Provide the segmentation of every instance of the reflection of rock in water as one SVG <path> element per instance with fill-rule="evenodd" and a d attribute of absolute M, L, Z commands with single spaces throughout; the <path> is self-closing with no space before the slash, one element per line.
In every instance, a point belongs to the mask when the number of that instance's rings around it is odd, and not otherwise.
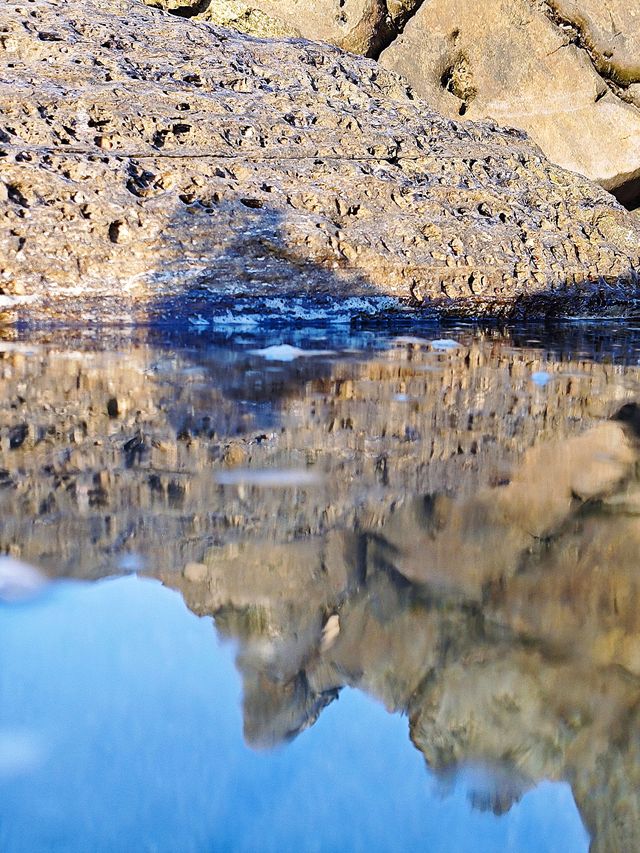
<path fill-rule="evenodd" d="M 432 768 L 444 776 L 473 767 L 475 804 L 501 813 L 539 778 L 568 779 L 594 838 L 594 850 L 639 850 L 640 746 L 638 724 L 640 653 L 638 570 L 640 527 L 636 410 L 625 408 L 617 421 L 606 418 L 637 390 L 638 368 L 549 355 L 536 348 L 509 349 L 504 337 L 467 334 L 457 349 L 440 352 L 407 340 L 370 354 L 280 366 L 225 348 L 178 354 L 129 345 L 125 357 L 36 349 L 33 355 L 4 343 L 0 367 L 4 393 L 0 405 L 0 548 L 54 572 L 96 576 L 115 570 L 121 553 L 135 551 L 170 585 L 180 588 L 194 612 L 214 614 L 219 632 L 239 640 L 247 741 L 258 746 L 272 746 L 308 727 L 345 684 L 379 698 L 389 710 L 409 714 L 411 737 Z M 255 470 L 303 469 L 321 473 L 322 484 L 264 489 L 247 482 L 220 487 L 215 475 L 232 467 Z M 534 372 L 550 374 L 543 387 L 530 380 Z"/>
<path fill-rule="evenodd" d="M 594 838 L 592 850 L 636 850 L 640 844 L 640 765 L 637 709 L 640 705 L 640 601 L 639 574 L 640 519 L 628 496 L 636 494 L 637 437 L 623 422 L 611 420 L 574 437 L 537 446 L 525 454 L 508 483 L 455 499 L 434 497 L 404 503 L 373 531 L 333 535 L 270 549 L 264 542 L 213 549 L 202 564 L 177 582 L 191 608 L 215 614 L 219 629 L 240 639 L 239 665 L 245 684 L 245 730 L 250 743 L 274 744 L 306 728 L 343 685 L 355 686 L 380 699 L 389 710 L 408 713 L 412 740 L 445 781 L 458 771 L 466 774 L 475 806 L 502 813 L 539 779 L 568 779 Z M 323 627 L 339 613 L 339 629 L 330 642 L 323 642 Z"/>
<path fill-rule="evenodd" d="M 372 528 L 388 519 L 393 506 L 416 494 L 470 495 L 488 484 L 501 481 L 522 452 L 539 441 L 574 434 L 630 397 L 629 384 L 637 381 L 638 369 L 551 354 L 535 348 L 509 349 L 509 337 L 465 334 L 458 349 L 439 353 L 411 341 L 391 343 L 388 350 L 280 365 L 268 364 L 246 351 L 230 352 L 228 346 L 177 353 L 117 341 L 117 354 L 26 347 L 8 341 L 1 345 L 0 371 L 3 393 L 0 405 L 0 510 L 3 519 L 0 547 L 58 574 L 99 575 L 115 569 L 116 553 L 135 550 L 160 569 L 170 569 L 201 558 L 208 545 L 254 534 L 281 541 L 356 525 Z M 234 466 L 252 469 L 306 469 L 325 475 L 321 487 L 266 489 L 251 485 L 217 486 L 215 475 Z M 551 378 L 543 389 L 530 380 L 534 372 L 547 371 Z"/>
<path fill-rule="evenodd" d="M 458 781 L 464 781 L 469 791 L 468 797 L 473 807 L 481 811 L 490 811 L 498 816 L 506 813 L 529 790 L 534 786 L 531 780 L 515 771 L 513 767 L 503 764 L 478 763 L 469 762 L 442 769 L 437 776 L 444 795 Z"/>

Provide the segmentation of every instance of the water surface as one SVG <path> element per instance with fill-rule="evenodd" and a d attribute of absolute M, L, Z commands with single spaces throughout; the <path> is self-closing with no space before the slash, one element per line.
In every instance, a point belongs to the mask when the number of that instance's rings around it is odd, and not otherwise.
<path fill-rule="evenodd" d="M 640 331 L 628 326 L 520 327 L 327 325 L 220 329 L 196 320 L 180 330 L 14 330 L 0 339 L 0 597 L 0 850 L 334 850 L 541 851 L 630 850 L 640 846 L 639 631 L 638 624 Z"/>

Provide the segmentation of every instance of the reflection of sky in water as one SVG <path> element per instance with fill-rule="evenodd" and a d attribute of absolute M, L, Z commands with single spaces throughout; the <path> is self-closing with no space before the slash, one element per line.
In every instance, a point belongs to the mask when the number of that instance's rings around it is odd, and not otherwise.
<path fill-rule="evenodd" d="M 180 596 L 154 582 L 129 578 L 91 584 L 61 584 L 34 604 L 0 608 L 0 851 L 64 851 L 365 850 L 487 851 L 586 851 L 589 842 L 567 784 L 541 783 L 502 817 L 469 809 L 466 785 L 460 783 L 444 798 L 408 739 L 407 720 L 389 714 L 358 692 L 345 690 L 323 713 L 315 726 L 291 744 L 273 752 L 255 753 L 243 745 L 240 709 L 240 681 L 233 664 L 233 648 L 217 645 L 211 619 L 199 619 L 187 610 Z"/>

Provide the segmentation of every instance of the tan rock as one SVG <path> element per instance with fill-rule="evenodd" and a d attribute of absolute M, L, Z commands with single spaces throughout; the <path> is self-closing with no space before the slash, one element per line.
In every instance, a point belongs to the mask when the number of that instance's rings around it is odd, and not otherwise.
<path fill-rule="evenodd" d="M 180 15 L 231 27 L 257 36 L 302 35 L 307 38 L 327 41 L 352 52 L 375 58 L 386 45 L 396 36 L 416 7 L 420 5 L 420 0 L 322 0 L 316 3 L 305 0 L 291 0 L 285 4 L 277 0 L 251 0 L 247 3 L 236 0 L 188 0 L 182 3 L 177 0 L 143 0 L 152 6 L 166 9 Z"/>
<path fill-rule="evenodd" d="M 640 39 L 640 14 L 624 1 L 604 3 L 564 0 L 547 4 L 520 0 L 505 4 L 497 0 L 486 0 L 479 16 L 477 4 L 468 0 L 437 0 L 422 5 L 403 32 L 382 54 L 379 61 L 386 67 L 405 75 L 418 94 L 449 116 L 475 120 L 491 117 L 501 124 L 523 128 L 554 162 L 586 175 L 612 191 L 640 178 L 640 109 L 625 100 L 628 83 L 640 81 L 639 53 L 636 47 Z M 625 201 L 634 205 L 636 187 Z"/>
<path fill-rule="evenodd" d="M 0 205 L 0 245 L 7 294 L 15 283 L 44 310 L 83 317 L 90 301 L 104 319 L 131 318 L 135 306 L 143 317 L 174 316 L 208 300 L 233 306 L 239 296 L 311 296 L 335 301 L 347 295 L 391 297 L 395 302 L 458 314 L 620 313 L 635 304 L 640 253 L 640 225 L 599 188 L 550 164 L 526 138 L 490 125 L 453 123 L 414 98 L 400 78 L 363 59 L 309 42 L 254 39 L 163 13 L 126 0 L 39 0 L 29 6 L 29 28 L 24 28 L 25 6 L 10 0 L 2 23 L 18 44 L 10 64 L 0 83 L 3 140 L 0 176 L 9 196 Z M 39 39 L 40 32 L 57 33 L 55 41 Z M 173 58 L 180 50 L 185 60 L 178 67 Z"/>
<path fill-rule="evenodd" d="M 274 37 L 299 36 L 300 32 L 295 24 L 295 16 L 285 16 L 281 14 L 268 14 L 255 4 L 250 5 L 239 0 L 211 0 L 204 11 L 196 16 L 198 20 L 210 22 L 215 25 L 229 27 L 238 31 L 261 37 Z M 160 5 L 164 8 L 172 8 L 163 0 L 162 4 L 156 3 L 151 3 L 148 5 Z"/>
<path fill-rule="evenodd" d="M 184 571 L 184 577 L 191 583 L 201 583 L 206 581 L 208 572 L 207 571 L 207 567 L 204 563 L 190 562 L 186 564 Z"/>
<path fill-rule="evenodd" d="M 604 76 L 624 85 L 640 82 L 640 6 L 627 0 L 549 0 L 549 6 L 559 19 L 578 29 L 583 43 L 588 50 L 593 61 Z"/>
<path fill-rule="evenodd" d="M 183 13 L 258 35 L 297 35 L 327 41 L 354 52 L 381 59 L 383 65 L 403 73 L 421 96 L 452 117 L 489 118 L 526 130 L 554 162 L 577 171 L 613 190 L 628 206 L 638 206 L 640 174 L 640 10 L 625 0 L 517 0 L 507 5 L 495 0 L 483 4 L 481 16 L 473 0 L 438 0 L 426 4 L 413 0 L 324 0 L 320 2 L 253 0 L 249 6 L 232 0 L 192 1 L 181 5 L 175 0 L 149 0 L 152 4 L 179 10 Z"/>

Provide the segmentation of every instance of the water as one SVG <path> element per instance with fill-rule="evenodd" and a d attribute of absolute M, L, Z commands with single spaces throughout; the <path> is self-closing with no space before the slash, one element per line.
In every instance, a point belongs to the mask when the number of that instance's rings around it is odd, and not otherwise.
<path fill-rule="evenodd" d="M 640 331 L 626 325 L 496 328 L 460 324 L 382 327 L 365 318 L 358 324 L 223 328 L 192 322 L 177 330 L 12 330 L 0 342 L 0 576 L 0 851 L 398 850 L 477 851 L 631 850 L 640 848 L 640 627 L 638 623 Z"/>

